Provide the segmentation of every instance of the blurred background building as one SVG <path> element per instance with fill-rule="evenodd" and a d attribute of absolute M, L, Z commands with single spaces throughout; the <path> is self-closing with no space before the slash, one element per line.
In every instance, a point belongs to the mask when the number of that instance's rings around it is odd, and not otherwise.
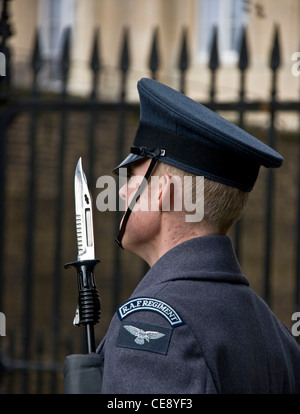
<path fill-rule="evenodd" d="M 76 259 L 73 178 L 77 160 L 81 156 L 95 202 L 100 190 L 97 186 L 97 177 L 111 174 L 112 169 L 127 153 L 139 121 L 139 108 L 136 83 L 143 76 L 155 78 L 213 109 L 281 152 L 285 159 L 283 167 L 275 171 L 262 171 L 250 199 L 243 219 L 236 225 L 231 234 L 241 265 L 252 286 L 269 304 L 276 314 L 290 330 L 292 313 L 299 310 L 300 287 L 300 151 L 299 116 L 300 4 L 297 0 L 126 0 L 0 0 L 0 50 L 6 58 L 6 76 L 0 76 L 0 310 L 6 317 L 6 336 L 0 336 L 0 390 L 4 393 L 61 393 L 63 389 L 62 365 L 66 354 L 82 352 L 84 344 L 84 330 L 72 326 L 77 297 L 76 274 L 63 268 L 64 264 Z M 99 212 L 94 205 L 96 253 L 101 262 L 96 269 L 96 279 L 102 305 L 101 321 L 96 327 L 97 342 L 102 339 L 114 310 L 129 296 L 146 270 L 146 266 L 137 258 L 119 249 L 114 242 L 120 217 L 116 212 Z"/>
<path fill-rule="evenodd" d="M 273 37 L 275 24 L 279 25 L 282 59 L 278 91 L 283 99 L 298 97 L 297 81 L 291 77 L 292 54 L 299 50 L 299 35 L 300 3 L 295 0 L 287 0 L 284 4 L 278 0 L 163 0 L 124 0 L 25 0 L 12 0 L 9 5 L 12 28 L 14 33 L 10 40 L 15 68 L 14 82 L 22 87 L 28 85 L 28 64 L 36 31 L 39 29 L 42 55 L 46 64 L 41 75 L 43 86 L 54 89 L 58 76 L 55 65 L 59 57 L 63 32 L 66 27 L 70 27 L 72 31 L 72 47 L 71 54 L 72 66 L 69 89 L 73 93 L 85 94 L 89 89 L 90 83 L 89 61 L 94 30 L 98 28 L 101 46 L 102 67 L 100 93 L 103 98 L 118 99 L 118 60 L 124 29 L 128 27 L 130 39 L 130 64 L 129 87 L 131 99 L 137 99 L 136 82 L 141 76 L 150 75 L 148 61 L 154 31 L 158 29 L 160 62 L 158 75 L 160 80 L 174 86 L 178 86 L 178 54 L 183 28 L 187 29 L 190 54 L 190 62 L 186 93 L 198 99 L 206 99 L 210 73 L 207 69 L 213 26 L 218 27 L 218 36 L 221 68 L 218 76 L 219 98 L 236 99 L 238 94 L 237 81 L 238 73 L 236 69 L 239 55 L 239 45 L 242 26 L 247 27 L 251 67 L 247 87 L 249 99 L 264 98 L 269 94 L 269 81 L 268 60 Z"/>

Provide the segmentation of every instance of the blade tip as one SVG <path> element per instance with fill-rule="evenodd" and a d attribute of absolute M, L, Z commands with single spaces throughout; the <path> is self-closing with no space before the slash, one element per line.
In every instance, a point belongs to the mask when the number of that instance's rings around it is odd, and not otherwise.
<path fill-rule="evenodd" d="M 83 158 L 79 157 L 76 167 L 77 171 L 79 169 L 82 169 L 82 159 Z"/>

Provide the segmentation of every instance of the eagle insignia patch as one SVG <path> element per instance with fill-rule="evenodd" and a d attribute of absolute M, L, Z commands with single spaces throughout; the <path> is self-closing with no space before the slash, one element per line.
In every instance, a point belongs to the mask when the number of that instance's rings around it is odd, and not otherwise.
<path fill-rule="evenodd" d="M 136 337 L 134 340 L 137 344 L 142 345 L 144 345 L 145 341 L 150 342 L 150 339 L 158 339 L 164 336 L 165 336 L 165 334 L 155 331 L 144 331 L 144 330 L 131 325 L 124 325 L 124 328 L 134 336 Z"/>
<path fill-rule="evenodd" d="M 127 321 L 126 323 L 122 322 L 119 333 L 117 342 L 117 346 L 122 347 L 135 349 L 153 352 L 163 354 L 167 354 L 168 349 L 173 329 L 168 327 L 158 326 L 139 322 Z"/>

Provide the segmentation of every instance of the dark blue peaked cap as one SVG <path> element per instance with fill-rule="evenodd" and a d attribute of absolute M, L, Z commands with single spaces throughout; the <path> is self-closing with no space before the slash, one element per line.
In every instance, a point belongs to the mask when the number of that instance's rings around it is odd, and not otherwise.
<path fill-rule="evenodd" d="M 243 130 L 220 116 L 211 110 L 169 87 L 151 79 L 143 78 L 138 83 L 138 90 L 140 98 L 140 123 L 129 155 L 115 170 L 146 157 L 153 158 L 155 150 L 160 149 L 159 161 L 179 168 L 194 174 L 204 176 L 212 180 L 247 191 L 251 191 L 257 178 L 260 166 L 271 167 L 281 167 L 283 160 L 282 156 L 277 152 Z"/>

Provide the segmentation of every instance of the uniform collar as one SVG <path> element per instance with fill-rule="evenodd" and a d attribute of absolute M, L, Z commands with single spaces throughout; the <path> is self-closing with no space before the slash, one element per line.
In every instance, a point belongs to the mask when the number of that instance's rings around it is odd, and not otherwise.
<path fill-rule="evenodd" d="M 209 235 L 188 240 L 170 250 L 161 257 L 146 274 L 138 287 L 143 288 L 148 286 L 174 280 L 187 279 L 219 281 L 249 285 L 249 281 L 243 274 L 237 259 L 231 240 L 228 236 L 218 235 Z"/>

